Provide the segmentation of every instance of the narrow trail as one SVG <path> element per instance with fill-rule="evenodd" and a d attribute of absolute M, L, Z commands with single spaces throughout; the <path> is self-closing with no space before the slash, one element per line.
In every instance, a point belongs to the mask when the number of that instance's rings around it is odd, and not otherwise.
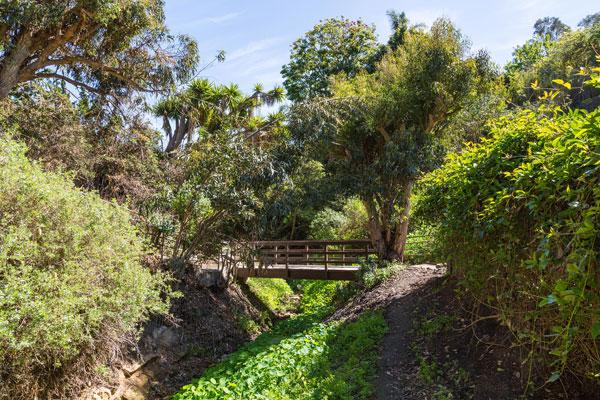
<path fill-rule="evenodd" d="M 442 278 L 446 269 L 435 265 L 424 264 L 407 267 L 398 272 L 395 276 L 373 290 L 356 297 L 347 305 L 339 310 L 331 316 L 330 320 L 353 320 L 364 311 L 371 309 L 385 309 L 384 315 L 389 329 L 381 344 L 379 367 L 379 376 L 375 384 L 376 390 L 376 399 L 381 400 L 415 399 L 419 398 L 409 383 L 415 379 L 418 372 L 414 354 L 411 349 L 413 320 L 423 310 L 427 297 L 431 294 L 431 290 L 437 280 Z"/>
<path fill-rule="evenodd" d="M 422 314 L 428 293 L 436 280 L 442 277 L 444 269 L 428 265 L 420 265 L 413 267 L 409 267 L 404 274 L 399 274 L 390 283 L 394 289 L 394 298 L 386 308 L 384 314 L 389 330 L 381 344 L 381 356 L 379 362 L 379 376 L 375 385 L 376 389 L 376 399 L 380 400 L 417 399 L 411 384 L 415 380 L 418 373 L 418 367 L 411 346 L 414 334 L 412 330 L 415 316 Z"/>

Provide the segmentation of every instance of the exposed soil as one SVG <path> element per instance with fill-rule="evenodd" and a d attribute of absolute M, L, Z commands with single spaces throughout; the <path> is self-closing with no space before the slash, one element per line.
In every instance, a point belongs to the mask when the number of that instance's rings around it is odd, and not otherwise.
<path fill-rule="evenodd" d="M 265 331 L 268 327 L 264 325 L 265 316 L 272 319 L 278 316 L 268 315 L 264 306 L 244 285 L 232 284 L 225 288 L 213 287 L 209 288 L 201 286 L 192 269 L 180 278 L 180 283 L 174 288 L 184 295 L 173 302 L 170 312 L 172 317 L 152 320 L 145 325 L 141 340 L 133 346 L 111 366 L 112 375 L 103 387 L 98 387 L 82 397 L 96 399 L 155 400 L 169 398 L 183 386 L 202 374 L 205 369 L 221 360 L 224 356 L 234 351 L 242 344 L 254 339 L 260 332 L 251 334 L 241 329 L 240 318 L 255 320 L 255 327 Z"/>
<path fill-rule="evenodd" d="M 445 268 L 433 265 L 416 265 L 401 270 L 393 277 L 371 291 L 360 294 L 347 305 L 332 315 L 331 320 L 353 320 L 365 310 L 383 309 L 389 330 L 381 344 L 381 352 L 375 398 L 380 400 L 465 399 L 483 400 L 536 399 L 600 399 L 598 393 L 575 382 L 564 382 L 540 388 L 533 395 L 523 396 L 529 375 L 539 388 L 544 382 L 533 378 L 538 372 L 528 364 L 522 364 L 521 349 L 511 346 L 512 336 L 508 330 L 489 317 L 473 323 L 470 312 L 464 309 L 454 293 L 454 283 L 444 278 Z"/>

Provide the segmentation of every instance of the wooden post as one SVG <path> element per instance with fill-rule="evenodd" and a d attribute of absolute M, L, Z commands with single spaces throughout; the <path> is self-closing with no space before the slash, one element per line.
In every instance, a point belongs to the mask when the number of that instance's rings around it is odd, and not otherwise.
<path fill-rule="evenodd" d="M 305 248 L 306 254 L 305 259 L 306 257 L 306 265 L 310 265 L 309 245 L 306 245 Z"/>
<path fill-rule="evenodd" d="M 345 265 L 345 245 L 342 245 L 342 260 L 344 267 Z"/>
<path fill-rule="evenodd" d="M 289 264 L 289 244 L 286 244 L 285 264 L 286 270 L 286 274 L 288 278 L 290 277 Z"/>
<path fill-rule="evenodd" d="M 274 256 L 274 260 L 273 265 L 277 265 L 278 263 L 278 247 L 276 244 L 275 249 Z"/>
<path fill-rule="evenodd" d="M 326 274 L 326 278 L 329 278 L 328 265 L 328 246 L 329 245 L 325 244 L 325 258 L 324 265 Z"/>

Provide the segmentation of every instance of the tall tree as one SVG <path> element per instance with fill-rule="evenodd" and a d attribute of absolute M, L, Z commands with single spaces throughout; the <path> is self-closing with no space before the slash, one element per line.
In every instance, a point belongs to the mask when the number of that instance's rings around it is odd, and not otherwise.
<path fill-rule="evenodd" d="M 578 24 L 579 27 L 582 27 L 587 28 L 592 26 L 595 24 L 600 23 L 600 12 L 596 12 L 598 13 L 590 14 L 588 15 L 581 20 Z"/>
<path fill-rule="evenodd" d="M 246 95 L 234 84 L 228 86 L 222 85 L 216 85 L 205 79 L 196 79 L 184 90 L 178 94 L 162 100 L 154 108 L 154 114 L 163 119 L 163 126 L 167 139 L 165 151 L 169 153 L 179 150 L 184 144 L 192 142 L 195 134 L 199 134 L 223 131 L 227 131 L 242 135 L 249 139 L 255 139 L 277 125 L 280 119 L 276 113 L 265 119 L 255 115 L 257 109 L 263 105 L 272 105 L 284 99 L 283 89 L 279 87 L 266 91 L 258 83 L 251 95 Z"/>
<path fill-rule="evenodd" d="M 542 38 L 549 36 L 551 40 L 556 40 L 565 33 L 570 31 L 572 29 L 564 23 L 557 17 L 545 17 L 537 20 L 534 25 L 534 34 Z"/>
<path fill-rule="evenodd" d="M 360 20 L 353 21 L 342 17 L 323 21 L 316 25 L 307 33 L 292 44 L 290 62 L 282 68 L 281 73 L 284 78 L 284 85 L 289 99 L 296 102 L 319 96 L 331 96 L 330 78 L 338 74 L 342 74 L 347 77 L 352 77 L 364 69 L 372 65 L 373 56 L 377 53 L 378 47 L 374 27 L 366 24 Z"/>
<path fill-rule="evenodd" d="M 94 94 L 121 96 L 127 95 L 129 89 L 152 91 L 161 89 L 173 82 L 174 78 L 187 78 L 197 64 L 197 47 L 193 40 L 186 36 L 172 37 L 166 28 L 162 0 L 8 0 L 0 2 L 0 98 L 7 97 L 11 90 L 20 83 L 43 78 L 57 79 Z"/>
<path fill-rule="evenodd" d="M 340 189 L 346 194 L 359 196 L 365 205 L 369 218 L 369 233 L 382 258 L 391 259 L 403 257 L 407 235 L 411 193 L 414 183 L 421 173 L 430 169 L 440 161 L 440 133 L 449 117 L 461 110 L 467 99 L 488 89 L 494 74 L 489 65 L 489 57 L 483 53 L 469 55 L 466 42 L 458 30 L 447 20 L 441 19 L 435 22 L 429 32 L 414 30 L 407 33 L 402 45 L 384 57 L 373 74 L 362 73 L 353 79 L 337 80 L 334 85 L 335 96 L 331 99 L 318 99 L 306 104 L 297 104 L 291 109 L 290 128 L 296 141 L 304 146 L 305 150 L 323 160 L 328 171 L 334 175 Z"/>

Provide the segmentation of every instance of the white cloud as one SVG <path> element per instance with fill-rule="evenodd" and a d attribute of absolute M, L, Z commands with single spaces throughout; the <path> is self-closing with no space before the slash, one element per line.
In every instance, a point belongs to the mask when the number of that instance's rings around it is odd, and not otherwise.
<path fill-rule="evenodd" d="M 271 48 L 280 43 L 285 39 L 282 37 L 272 37 L 254 41 L 249 43 L 245 46 L 237 49 L 226 55 L 226 61 L 231 62 L 235 61 L 249 55 L 257 53 Z"/>
<path fill-rule="evenodd" d="M 227 22 L 236 19 L 244 13 L 242 12 L 233 12 L 222 15 L 209 17 L 204 17 L 189 21 L 178 24 L 177 28 L 181 30 L 195 26 L 199 25 L 214 24 L 219 24 Z"/>

